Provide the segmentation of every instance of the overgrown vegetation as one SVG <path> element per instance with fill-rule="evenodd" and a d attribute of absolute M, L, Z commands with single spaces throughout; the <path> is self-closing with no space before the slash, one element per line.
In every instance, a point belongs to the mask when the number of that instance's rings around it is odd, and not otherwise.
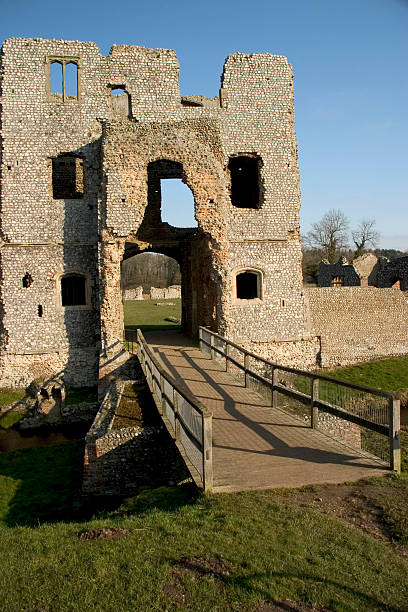
<path fill-rule="evenodd" d="M 0 415 L 0 429 L 9 429 L 17 423 L 22 419 L 30 414 L 28 410 L 22 409 L 17 410 L 10 410 Z"/>
<path fill-rule="evenodd" d="M 180 327 L 181 313 L 181 298 L 174 299 L 152 300 L 133 300 L 124 302 L 124 321 L 125 329 L 134 329 L 139 328 L 144 331 L 167 329 L 176 329 Z M 174 318 L 180 322 L 178 323 L 164 320 L 170 317 Z"/>
<path fill-rule="evenodd" d="M 146 491 L 117 505 L 114 509 L 96 512 L 92 519 L 86 518 L 86 509 L 75 509 L 82 466 L 82 443 L 73 442 L 58 446 L 0 454 L 1 517 L 0 538 L 2 607 L 9 612 L 24 610 L 158 610 L 217 610 L 262 611 L 262 602 L 292 601 L 339 610 L 404 610 L 408 599 L 408 566 L 392 548 L 333 518 L 315 509 L 291 502 L 291 494 L 278 491 L 245 493 L 210 497 L 200 495 L 191 484 Z M 395 540 L 407 541 L 407 504 L 408 481 L 403 478 L 377 479 L 378 497 Z"/>

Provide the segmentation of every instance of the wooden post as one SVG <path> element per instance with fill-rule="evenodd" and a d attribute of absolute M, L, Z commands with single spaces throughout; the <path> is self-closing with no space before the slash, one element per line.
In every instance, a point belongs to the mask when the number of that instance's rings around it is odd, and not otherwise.
<path fill-rule="evenodd" d="M 226 366 L 225 371 L 228 372 L 229 370 L 229 362 L 230 350 L 230 346 L 228 342 L 226 342 L 225 350 L 225 354 Z"/>
<path fill-rule="evenodd" d="M 213 485 L 213 473 L 212 450 L 212 415 L 202 415 L 203 444 L 203 487 L 205 492 L 211 492 Z"/>
<path fill-rule="evenodd" d="M 175 388 L 173 388 L 173 398 L 174 420 L 174 439 L 179 441 L 180 439 L 180 426 L 178 412 L 178 394 Z"/>
<path fill-rule="evenodd" d="M 199 347 L 200 351 L 204 352 L 203 349 L 203 331 L 201 327 L 199 327 Z"/>
<path fill-rule="evenodd" d="M 159 410 L 159 412 L 162 416 L 165 412 L 165 408 L 164 387 L 164 378 L 161 372 L 160 375 L 160 382 L 161 396 L 161 400 Z"/>
<path fill-rule="evenodd" d="M 248 380 L 247 375 L 247 371 L 249 368 L 249 356 L 245 351 L 244 356 L 244 384 L 245 388 L 247 388 Z"/>
<path fill-rule="evenodd" d="M 278 405 L 278 393 L 276 387 L 278 383 L 278 369 L 275 367 L 273 367 L 272 372 L 272 407 L 277 409 Z"/>
<path fill-rule="evenodd" d="M 210 337 L 210 341 L 211 349 L 210 348 L 211 355 L 211 359 L 214 359 L 214 349 L 213 351 L 214 343 L 214 337 L 211 333 Z"/>
<path fill-rule="evenodd" d="M 311 406 L 311 428 L 316 429 L 318 428 L 319 411 L 316 402 L 319 398 L 319 378 L 313 378 L 312 383 Z"/>
<path fill-rule="evenodd" d="M 389 431 L 390 453 L 390 463 L 391 469 L 398 473 L 401 471 L 401 459 L 400 436 L 400 399 L 391 398 L 389 401 Z"/>

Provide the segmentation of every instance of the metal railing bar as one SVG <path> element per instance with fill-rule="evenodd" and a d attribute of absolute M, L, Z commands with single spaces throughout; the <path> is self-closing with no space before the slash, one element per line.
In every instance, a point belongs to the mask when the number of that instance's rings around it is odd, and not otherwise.
<path fill-rule="evenodd" d="M 279 384 L 278 384 L 273 387 L 277 392 L 282 394 L 293 398 L 298 400 L 306 405 L 310 406 L 310 401 L 311 403 L 312 396 L 294 390 Z M 270 383 L 271 389 L 272 387 L 272 383 Z"/>

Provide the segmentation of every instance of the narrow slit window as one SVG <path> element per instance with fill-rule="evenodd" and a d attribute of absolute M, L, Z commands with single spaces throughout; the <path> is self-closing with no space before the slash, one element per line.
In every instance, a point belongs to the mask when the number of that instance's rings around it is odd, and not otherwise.
<path fill-rule="evenodd" d="M 236 157 L 231 157 L 229 161 L 229 168 L 231 179 L 231 202 L 234 207 L 243 208 L 258 209 L 260 205 L 259 172 L 259 158 L 247 156 L 238 156 Z"/>
<path fill-rule="evenodd" d="M 73 275 L 73 274 L 61 278 L 61 300 L 62 306 L 75 306 L 86 305 L 86 280 L 84 276 L 80 275 Z"/>
<path fill-rule="evenodd" d="M 250 300 L 262 297 L 261 296 L 261 276 L 258 272 L 244 271 L 236 275 L 236 299 Z"/>
<path fill-rule="evenodd" d="M 31 275 L 27 272 L 24 276 L 22 280 L 22 284 L 23 288 L 29 288 L 33 282 L 33 279 Z"/>

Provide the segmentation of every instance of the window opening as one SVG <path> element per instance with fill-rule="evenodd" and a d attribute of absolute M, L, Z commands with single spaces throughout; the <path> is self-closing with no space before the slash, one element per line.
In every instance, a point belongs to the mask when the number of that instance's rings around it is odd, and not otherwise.
<path fill-rule="evenodd" d="M 78 99 L 78 69 L 77 64 L 73 62 L 70 62 L 65 65 L 65 93 L 66 97 Z"/>
<path fill-rule="evenodd" d="M 40 305 L 38 305 L 38 316 L 41 318 L 43 315 L 43 307 L 40 303 Z"/>
<path fill-rule="evenodd" d="M 62 306 L 69 306 L 86 305 L 86 280 L 84 276 L 80 275 L 70 275 L 61 278 L 61 300 Z"/>
<path fill-rule="evenodd" d="M 22 284 L 23 288 L 29 288 L 33 282 L 33 279 L 31 275 L 27 272 L 24 276 L 22 280 Z"/>
<path fill-rule="evenodd" d="M 181 180 L 183 177 L 183 167 L 181 163 L 166 159 L 162 159 L 148 163 L 148 205 L 145 215 L 145 221 L 151 225 L 166 222 L 174 227 L 187 228 L 197 227 L 197 223 L 194 217 L 195 206 L 193 194 L 187 185 Z"/>
<path fill-rule="evenodd" d="M 261 292 L 261 286 L 260 288 L 261 281 L 260 274 L 255 272 L 244 271 L 236 275 L 236 297 L 239 299 L 251 300 L 250 299 L 260 298 Z"/>
<path fill-rule="evenodd" d="M 111 103 L 113 111 L 115 114 L 130 118 L 132 117 L 131 104 L 131 97 L 124 87 L 113 87 L 111 90 Z"/>
<path fill-rule="evenodd" d="M 333 287 L 337 287 L 344 286 L 344 278 L 341 276 L 337 276 L 333 277 L 331 285 Z"/>
<path fill-rule="evenodd" d="M 81 157 L 69 155 L 62 155 L 52 160 L 52 190 L 54 199 L 75 199 L 82 198 L 84 194 L 84 181 L 83 160 Z"/>
<path fill-rule="evenodd" d="M 66 101 L 79 99 L 79 71 L 78 62 L 79 60 L 67 58 L 49 58 L 48 61 L 49 78 L 48 91 L 52 98 L 52 99 Z"/>
<path fill-rule="evenodd" d="M 194 200 L 192 192 L 187 185 L 183 183 L 181 179 L 161 179 L 161 190 L 162 200 L 161 207 L 162 221 L 166 222 L 175 227 L 197 227 L 197 222 L 194 216 Z"/>
<path fill-rule="evenodd" d="M 50 88 L 51 94 L 57 94 L 61 96 L 63 95 L 63 64 L 57 61 L 55 61 L 50 64 Z"/>
<path fill-rule="evenodd" d="M 259 183 L 259 158 L 247 156 L 230 157 L 228 168 L 231 176 L 231 201 L 233 206 L 241 208 L 247 208 L 256 209 L 260 206 Z"/>

